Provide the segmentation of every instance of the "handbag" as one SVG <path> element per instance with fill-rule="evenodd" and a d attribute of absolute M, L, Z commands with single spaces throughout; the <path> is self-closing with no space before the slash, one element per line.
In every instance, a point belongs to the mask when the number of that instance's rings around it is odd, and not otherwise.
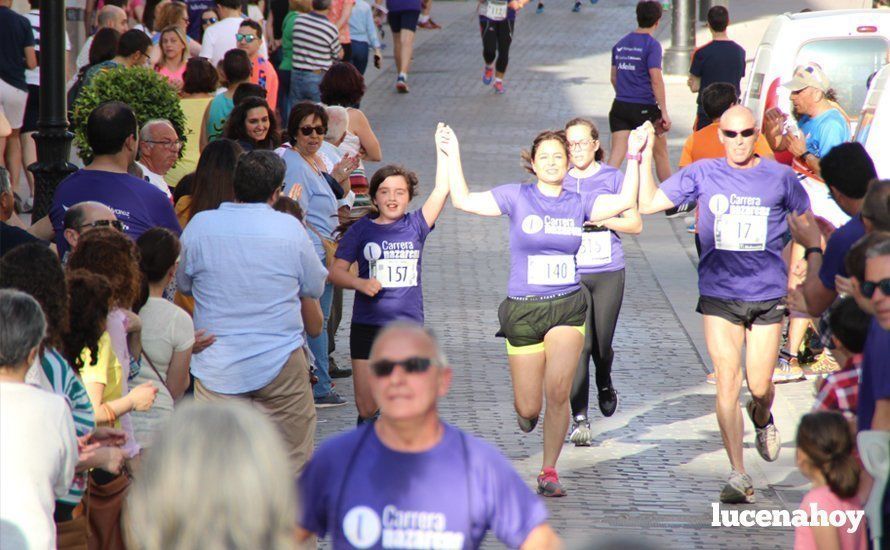
<path fill-rule="evenodd" d="M 147 361 L 149 365 L 152 370 L 156 375 L 167 391 L 171 397 L 173 397 L 173 393 L 167 384 L 165 379 L 154 365 L 150 358 L 143 350 L 143 356 Z"/>
<path fill-rule="evenodd" d="M 122 520 L 122 511 L 130 483 L 130 477 L 126 470 L 107 483 L 99 485 L 94 479 L 95 471 L 89 475 L 87 494 L 87 520 L 89 531 L 87 546 L 89 550 L 125 550 Z"/>
<path fill-rule="evenodd" d="M 87 518 L 84 514 L 79 517 L 66 521 L 56 523 L 56 546 L 58 550 L 87 550 L 88 546 L 88 527 Z"/>

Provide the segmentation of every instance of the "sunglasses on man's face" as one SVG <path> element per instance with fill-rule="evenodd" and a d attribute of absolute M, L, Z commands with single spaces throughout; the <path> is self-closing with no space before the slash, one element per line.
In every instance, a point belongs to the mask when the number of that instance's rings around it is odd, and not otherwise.
<path fill-rule="evenodd" d="M 218 22 L 218 19 L 214 17 L 210 17 L 212 18 L 202 18 L 202 23 L 206 25 L 209 24 L 214 24 Z"/>
<path fill-rule="evenodd" d="M 422 373 L 428 370 L 432 363 L 431 359 L 422 357 L 413 357 L 400 361 L 393 361 L 382 359 L 370 364 L 373 373 L 378 377 L 386 377 L 392 374 L 393 370 L 397 365 L 401 365 L 405 372 L 410 374 L 417 373 Z"/>
<path fill-rule="evenodd" d="M 259 36 L 246 34 L 238 33 L 236 35 L 236 40 L 239 42 L 245 42 L 249 44 L 258 39 Z"/>
<path fill-rule="evenodd" d="M 317 135 L 322 136 L 326 135 L 327 129 L 323 126 L 308 126 L 300 128 L 300 132 L 305 136 L 311 136 L 314 130 Z"/>
<path fill-rule="evenodd" d="M 886 278 L 876 282 L 868 281 L 863 282 L 861 286 L 861 291 L 864 297 L 871 299 L 878 287 L 885 296 L 890 296 L 890 278 Z"/>
<path fill-rule="evenodd" d="M 744 129 L 746 130 L 737 131 L 721 129 L 721 131 L 725 137 L 730 138 L 735 138 L 740 135 L 745 138 L 753 136 L 756 130 L 755 128 Z"/>
<path fill-rule="evenodd" d="M 124 227 L 123 223 L 119 220 L 115 219 L 116 220 L 98 220 L 93 222 L 80 225 L 75 229 L 80 230 L 86 227 L 96 228 L 105 227 L 111 227 L 119 231 L 123 231 Z"/>

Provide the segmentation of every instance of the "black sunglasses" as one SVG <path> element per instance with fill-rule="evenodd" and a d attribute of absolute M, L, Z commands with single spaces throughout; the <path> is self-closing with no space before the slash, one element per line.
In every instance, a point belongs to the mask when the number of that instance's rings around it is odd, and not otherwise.
<path fill-rule="evenodd" d="M 740 135 L 746 138 L 753 136 L 756 130 L 754 127 L 740 131 L 736 131 L 721 129 L 721 132 L 728 138 L 734 138 Z"/>
<path fill-rule="evenodd" d="M 310 127 L 312 126 L 300 127 L 300 132 L 305 136 L 311 136 L 314 130 L 317 135 L 322 136 L 326 135 L 327 129 L 323 126 L 318 126 Z"/>
<path fill-rule="evenodd" d="M 75 228 L 78 230 L 82 229 L 85 227 L 99 228 L 100 227 L 111 227 L 119 231 L 123 231 L 124 227 L 123 223 L 119 220 L 98 220 L 91 223 L 83 224 Z"/>
<path fill-rule="evenodd" d="M 202 18 L 202 23 L 205 24 L 214 24 L 218 22 L 217 18 Z"/>
<path fill-rule="evenodd" d="M 861 286 L 861 291 L 864 297 L 871 299 L 874 294 L 876 289 L 880 288 L 881 292 L 886 296 L 890 296 L 890 278 L 886 278 L 877 282 L 867 281 L 863 282 Z"/>
<path fill-rule="evenodd" d="M 418 357 L 412 357 L 401 361 L 392 361 L 384 359 L 376 361 L 370 365 L 373 372 L 377 377 L 383 377 L 390 376 L 396 365 L 401 365 L 404 369 L 406 373 L 422 373 L 427 371 L 432 364 L 432 360 L 428 358 Z"/>

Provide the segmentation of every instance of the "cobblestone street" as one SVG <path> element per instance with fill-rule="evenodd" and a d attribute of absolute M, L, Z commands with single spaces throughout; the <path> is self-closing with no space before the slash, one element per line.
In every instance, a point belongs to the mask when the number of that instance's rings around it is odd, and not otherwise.
<path fill-rule="evenodd" d="M 615 341 L 613 379 L 621 400 L 615 416 L 605 419 L 597 411 L 595 389 L 590 412 L 595 438 L 592 448 L 565 447 L 558 467 L 569 496 L 547 501 L 553 526 L 564 539 L 576 544 L 614 533 L 642 535 L 667 548 L 791 548 L 792 528 L 711 528 L 712 507 L 729 472 L 714 413 L 714 387 L 704 383 L 707 366 L 700 317 L 693 312 L 697 295 L 692 243 L 682 221 L 653 216 L 644 219 L 643 235 L 623 240 L 627 258 L 627 287 Z M 592 116 L 599 126 L 604 143 L 608 145 L 608 110 L 614 95 L 609 80 L 611 46 L 634 28 L 633 0 L 601 0 L 595 6 L 585 3 L 580 14 L 570 13 L 571 2 L 550 2 L 544 14 L 535 15 L 533 3 L 518 16 L 503 97 L 481 84 L 482 58 L 474 2 L 437 2 L 432 15 L 445 27 L 438 31 L 421 31 L 410 78 L 411 94 L 400 96 L 394 91 L 395 71 L 391 66 L 370 77 L 362 106 L 381 140 L 386 161 L 401 163 L 418 172 L 422 184 L 416 209 L 432 188 L 435 166 L 433 135 L 438 120 L 452 125 L 460 140 L 470 190 L 484 190 L 501 183 L 526 180 L 518 155 L 540 129 L 559 128 L 572 116 Z M 498 305 L 505 295 L 508 264 L 507 221 L 460 214 L 449 205 L 426 244 L 423 273 L 427 322 L 439 336 L 455 371 L 453 389 L 442 406 L 444 419 L 498 446 L 531 485 L 540 465 L 541 429 L 522 435 L 516 424 L 504 340 L 496 338 Z M 774 413 L 784 441 L 778 462 L 764 463 L 753 448 L 753 429 L 746 419 L 745 461 L 757 489 L 755 509 L 797 507 L 806 480 L 795 470 L 793 442 L 797 419 L 811 405 L 810 383 L 779 386 Z M 669 134 L 673 166 L 695 115 L 694 97 L 685 87 L 685 79 L 668 78 L 668 105 L 675 129 Z M 318 440 L 355 425 L 351 379 L 337 380 L 337 390 L 351 403 L 347 406 L 319 411 Z M 347 292 L 335 356 L 340 365 L 348 365 L 348 337 L 352 298 Z M 657 36 L 665 44 L 671 34 L 667 20 Z"/>

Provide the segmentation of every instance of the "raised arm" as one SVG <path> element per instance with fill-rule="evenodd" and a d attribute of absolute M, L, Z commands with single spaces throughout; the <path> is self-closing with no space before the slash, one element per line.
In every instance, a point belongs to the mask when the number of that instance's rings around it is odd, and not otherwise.
<path fill-rule="evenodd" d="M 594 222 L 605 220 L 612 218 L 636 206 L 639 185 L 640 171 L 640 161 L 630 157 L 639 154 L 647 142 L 647 127 L 652 128 L 651 123 L 647 121 L 644 125 L 632 131 L 628 138 L 628 153 L 627 168 L 620 193 L 602 195 L 597 197 L 592 207 L 589 218 Z"/>
<path fill-rule="evenodd" d="M 657 185 L 651 168 L 652 160 L 654 138 L 654 134 L 650 134 L 643 155 L 642 165 L 640 169 L 639 199 L 638 206 L 640 214 L 651 214 L 667 210 L 675 206 L 673 203 Z"/>
<path fill-rule="evenodd" d="M 602 222 L 602 226 L 614 231 L 627 234 L 640 234 L 642 230 L 642 219 L 637 208 L 634 207 L 627 210 L 618 216 L 607 219 Z"/>
<path fill-rule="evenodd" d="M 435 185 L 434 189 L 423 205 L 422 209 L 422 213 L 429 227 L 433 226 L 444 208 L 447 197 L 449 193 L 448 172 L 447 160 L 443 151 L 437 148 L 437 161 Z"/>
<path fill-rule="evenodd" d="M 459 144 L 451 128 L 442 124 L 437 130 L 436 138 L 437 146 L 445 155 L 439 157 L 438 162 L 448 162 L 447 176 L 449 183 L 452 205 L 459 210 L 485 216 L 498 216 L 503 215 L 491 191 L 470 193 L 464 176 L 460 157 Z"/>

